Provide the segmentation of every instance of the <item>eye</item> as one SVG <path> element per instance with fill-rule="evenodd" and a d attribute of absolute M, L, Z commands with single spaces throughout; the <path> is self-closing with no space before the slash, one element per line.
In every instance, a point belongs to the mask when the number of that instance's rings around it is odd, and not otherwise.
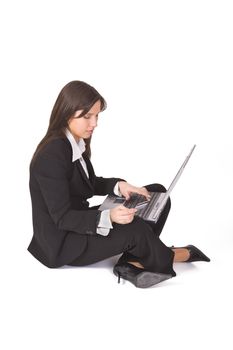
<path fill-rule="evenodd" d="M 93 115 L 87 114 L 82 117 L 85 119 L 90 119 L 92 116 Z M 98 114 L 94 117 L 96 117 L 97 120 L 98 118 Z"/>

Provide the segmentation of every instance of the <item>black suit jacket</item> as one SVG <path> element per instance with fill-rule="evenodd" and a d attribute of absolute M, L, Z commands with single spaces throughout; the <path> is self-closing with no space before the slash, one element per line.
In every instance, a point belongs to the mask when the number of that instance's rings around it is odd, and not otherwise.
<path fill-rule="evenodd" d="M 65 138 L 61 138 L 52 141 L 44 147 L 30 168 L 30 190 L 32 205 L 33 227 L 34 231 L 32 239 L 28 249 L 30 253 L 46 266 L 51 267 L 58 267 L 70 263 L 80 255 L 86 248 L 88 235 L 95 235 L 99 219 L 99 211 L 96 209 L 90 209 L 87 199 L 95 195 L 101 195 L 112 194 L 115 184 L 122 179 L 116 178 L 107 178 L 97 177 L 94 172 L 92 165 L 88 157 L 84 157 L 86 162 L 89 174 L 89 178 L 87 177 L 79 160 L 72 162 L 72 149 L 69 140 Z"/>

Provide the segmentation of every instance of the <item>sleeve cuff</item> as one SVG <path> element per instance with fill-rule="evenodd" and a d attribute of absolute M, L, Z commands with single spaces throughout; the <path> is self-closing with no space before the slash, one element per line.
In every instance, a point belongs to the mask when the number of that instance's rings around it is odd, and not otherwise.
<path fill-rule="evenodd" d="M 119 185 L 118 187 L 119 182 L 118 181 L 114 187 L 113 191 L 116 196 L 122 197 L 122 195 L 119 190 Z"/>
<path fill-rule="evenodd" d="M 110 217 L 110 210 L 105 210 L 101 212 L 100 218 L 97 229 L 97 234 L 104 235 L 102 236 L 107 236 L 109 233 L 110 229 L 112 229 L 113 228 L 112 223 Z"/>

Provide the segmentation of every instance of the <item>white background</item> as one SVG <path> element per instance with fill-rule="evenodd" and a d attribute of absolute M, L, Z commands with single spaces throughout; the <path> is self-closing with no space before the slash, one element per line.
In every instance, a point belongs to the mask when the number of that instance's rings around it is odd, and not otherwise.
<path fill-rule="evenodd" d="M 158 348 L 188 349 L 213 348 L 232 349 L 232 245 L 233 143 L 232 139 L 233 47 L 233 13 L 231 1 L 148 1 L 103 1 L 70 1 L 13 1 L 1 1 L 0 9 L 1 63 L 0 67 L 1 119 L 1 317 L 2 322 L 0 343 L 2 349 L 120 349 Z M 89 267 L 77 268 L 48 269 L 35 260 L 26 250 L 32 236 L 31 207 L 28 185 L 28 166 L 34 149 L 46 131 L 51 110 L 60 89 L 70 80 L 83 80 L 96 87 L 108 102 L 108 108 L 101 116 L 92 143 L 92 159 L 97 175 L 122 177 L 138 186 L 159 181 L 167 187 L 194 142 L 198 145 L 172 196 L 172 209 L 161 238 L 168 245 L 195 244 L 211 257 L 211 263 L 175 264 L 177 277 L 147 290 L 141 290 L 126 282 L 118 285 L 112 270 L 116 257 Z"/>

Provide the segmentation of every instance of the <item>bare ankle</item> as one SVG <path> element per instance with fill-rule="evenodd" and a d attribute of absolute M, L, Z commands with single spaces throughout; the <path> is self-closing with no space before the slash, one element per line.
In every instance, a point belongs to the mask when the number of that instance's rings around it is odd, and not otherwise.
<path fill-rule="evenodd" d="M 136 262 L 128 261 L 128 263 L 133 265 L 139 268 L 144 269 L 144 266 L 142 265 L 138 262 Z"/>
<path fill-rule="evenodd" d="M 174 262 L 184 262 L 188 260 L 190 256 L 189 250 L 185 248 L 176 248 L 171 250 L 175 251 L 173 252 L 175 253 L 174 258 Z"/>

